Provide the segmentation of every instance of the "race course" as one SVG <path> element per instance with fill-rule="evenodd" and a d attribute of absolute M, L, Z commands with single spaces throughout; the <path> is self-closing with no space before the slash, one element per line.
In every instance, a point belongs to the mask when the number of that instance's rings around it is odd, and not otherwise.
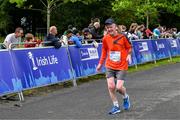
<path fill-rule="evenodd" d="M 131 109 L 128 111 L 121 110 L 123 111 L 119 114 L 115 115 L 108 115 L 108 112 L 112 106 L 112 103 L 109 96 L 105 79 L 98 80 L 92 81 L 82 84 L 77 87 L 66 88 L 58 90 L 57 91 L 39 96 L 26 97 L 24 102 L 23 102 L 21 107 L 14 106 L 11 102 L 7 103 L 0 103 L 0 119 L 63 119 L 133 119 L 175 119 L 179 120 L 180 118 L 180 63 L 173 64 L 165 65 L 148 70 L 130 73 L 128 74 L 127 78 L 126 87 L 131 100 Z M 119 103 L 122 103 L 122 96 L 118 95 Z"/>

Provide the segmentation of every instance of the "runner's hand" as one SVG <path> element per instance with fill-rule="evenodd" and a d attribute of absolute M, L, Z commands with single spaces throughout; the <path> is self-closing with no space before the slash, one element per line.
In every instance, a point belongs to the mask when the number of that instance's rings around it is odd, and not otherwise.
<path fill-rule="evenodd" d="M 129 53 L 126 59 L 129 63 L 130 65 L 132 62 L 131 55 Z"/>
<path fill-rule="evenodd" d="M 102 65 L 100 64 L 99 63 L 96 69 L 97 72 L 100 72 L 101 70 Z"/>

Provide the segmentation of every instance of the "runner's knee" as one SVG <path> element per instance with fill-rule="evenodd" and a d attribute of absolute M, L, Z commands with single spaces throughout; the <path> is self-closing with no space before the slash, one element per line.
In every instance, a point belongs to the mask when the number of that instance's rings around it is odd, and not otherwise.
<path fill-rule="evenodd" d="M 116 87 L 114 82 L 113 81 L 115 80 L 108 80 L 108 89 L 111 90 L 115 90 Z"/>
<path fill-rule="evenodd" d="M 118 80 L 117 82 L 116 89 L 120 91 L 122 91 L 124 86 L 122 85 L 124 85 L 124 81 L 122 80 Z"/>

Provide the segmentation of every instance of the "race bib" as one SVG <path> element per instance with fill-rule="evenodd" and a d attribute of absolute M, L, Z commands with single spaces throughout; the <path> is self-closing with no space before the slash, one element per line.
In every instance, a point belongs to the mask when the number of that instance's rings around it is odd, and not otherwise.
<path fill-rule="evenodd" d="M 115 62 L 120 62 L 121 54 L 121 52 L 119 51 L 110 51 L 110 60 L 114 61 Z"/>

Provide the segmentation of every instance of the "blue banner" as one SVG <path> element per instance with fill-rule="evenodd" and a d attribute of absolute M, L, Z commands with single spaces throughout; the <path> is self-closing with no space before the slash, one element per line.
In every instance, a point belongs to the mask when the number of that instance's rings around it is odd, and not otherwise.
<path fill-rule="evenodd" d="M 11 54 L 16 71 L 17 76 L 20 78 L 22 83 L 23 89 L 27 89 L 35 87 L 38 87 L 50 84 L 53 84 L 62 81 L 73 79 L 73 75 L 72 74 L 70 65 L 66 49 L 66 48 L 61 47 L 63 48 L 58 49 L 50 48 L 35 49 L 17 50 L 13 50 L 11 53 Z"/>
<path fill-rule="evenodd" d="M 1 51 L 0 54 L 0 95 L 6 94 L 9 93 L 17 92 L 22 90 L 22 86 L 21 81 L 17 76 L 16 73 L 16 69 L 14 65 L 13 66 L 13 62 L 10 55 L 8 51 Z"/>
<path fill-rule="evenodd" d="M 130 66 L 137 65 L 137 60 L 135 54 L 134 48 L 132 47 L 131 62 L 131 64 L 129 61 L 128 65 Z M 132 46 L 133 46 L 133 45 L 132 44 Z"/>
<path fill-rule="evenodd" d="M 145 63 L 146 62 L 153 61 L 154 59 L 154 52 L 152 47 L 151 40 L 139 40 L 137 41 L 132 41 L 134 51 L 135 57 L 136 55 L 137 64 Z"/>
<path fill-rule="evenodd" d="M 59 49 L 49 48 L 38 48 L 22 49 L 8 50 L 10 51 L 4 50 L 0 51 L 0 95 L 17 92 L 27 89 L 53 84 L 65 81 L 74 79 L 74 77 L 81 77 L 97 74 L 96 70 L 101 54 L 102 44 L 99 44 L 98 48 L 96 48 L 92 45 L 83 45 L 80 49 L 75 46 L 63 47 Z M 157 40 L 138 40 L 132 41 L 133 49 L 132 62 L 130 66 L 147 62 L 180 55 L 180 39 L 159 39 Z M 105 67 L 103 67 L 101 72 L 105 72 Z M 73 74 L 74 71 L 75 76 Z"/>
<path fill-rule="evenodd" d="M 156 58 L 156 60 L 157 60 L 170 57 L 171 56 L 170 49 L 170 48 L 166 39 L 161 39 L 157 40 L 151 40 L 152 42 L 152 44 Z"/>
<path fill-rule="evenodd" d="M 179 50 L 178 53 L 180 56 L 180 38 L 176 39 L 178 40 L 178 46 Z"/>
<path fill-rule="evenodd" d="M 96 74 L 96 68 L 98 64 L 101 54 L 101 50 L 102 46 L 100 43 L 98 48 L 93 47 L 93 45 L 85 45 L 80 48 L 78 48 L 74 46 L 70 46 L 69 49 L 70 54 L 71 58 L 74 71 L 75 71 L 76 77 L 80 77 Z M 104 72 L 104 67 L 103 70 Z"/>
<path fill-rule="evenodd" d="M 172 56 L 178 56 L 176 55 L 180 54 L 180 46 L 178 40 L 179 39 L 167 39 L 168 44 L 169 44 L 171 55 Z"/>

